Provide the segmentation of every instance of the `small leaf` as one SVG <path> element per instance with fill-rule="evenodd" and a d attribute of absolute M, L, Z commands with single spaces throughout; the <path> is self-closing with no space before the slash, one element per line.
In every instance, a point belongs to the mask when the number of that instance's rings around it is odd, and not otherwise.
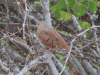
<path fill-rule="evenodd" d="M 80 20 L 78 20 L 79 25 L 82 25 L 82 21 Z"/>
<path fill-rule="evenodd" d="M 55 5 L 51 7 L 50 6 L 50 10 L 63 9 L 61 8 L 65 7 L 65 0 L 61 0 L 63 1 L 60 1 Z"/>
<path fill-rule="evenodd" d="M 5 4 L 3 4 L 6 6 L 9 6 Z"/>
<path fill-rule="evenodd" d="M 91 11 L 91 12 L 95 13 L 96 11 L 97 5 L 96 7 L 96 2 L 94 1 L 89 1 L 89 7 Z"/>
<path fill-rule="evenodd" d="M 68 32 L 64 31 L 62 32 L 65 34 Z"/>
<path fill-rule="evenodd" d="M 6 42 L 3 40 L 1 40 L 4 46 L 6 45 Z"/>
<path fill-rule="evenodd" d="M 16 54 L 20 56 L 21 55 L 17 52 Z"/>
<path fill-rule="evenodd" d="M 56 5 L 52 6 L 50 6 L 50 10 L 52 11 L 56 10 Z"/>
<path fill-rule="evenodd" d="M 99 6 L 100 6 L 100 1 L 96 2 L 96 5 Z"/>
<path fill-rule="evenodd" d="M 38 1 L 35 1 L 34 3 L 35 5 L 39 5 L 42 4 Z"/>
<path fill-rule="evenodd" d="M 59 10 L 60 14 L 61 14 L 61 18 L 65 20 L 68 20 L 72 14 L 69 13 L 64 11 Z"/>
<path fill-rule="evenodd" d="M 61 18 L 61 15 L 58 9 L 57 11 L 56 9 L 55 14 L 55 18 L 56 16 L 58 20 L 59 19 Z"/>
<path fill-rule="evenodd" d="M 52 2 L 54 0 L 49 0 Z"/>
<path fill-rule="evenodd" d="M 90 26 L 90 23 L 86 22 L 82 22 L 82 27 L 83 25 L 84 29 L 86 29 L 90 28 L 91 24 Z"/>
<path fill-rule="evenodd" d="M 88 11 L 86 7 L 84 8 L 84 12 L 87 12 Z"/>
<path fill-rule="evenodd" d="M 78 20 L 78 22 L 82 28 L 87 29 L 91 27 L 90 23 L 86 22 L 82 22 L 81 20 Z M 85 33 L 87 37 L 89 37 L 89 33 L 88 35 L 89 30 L 88 32 Z"/>
<path fill-rule="evenodd" d="M 86 0 L 79 0 L 79 2 L 84 2 Z"/>
<path fill-rule="evenodd" d="M 65 7 L 65 1 L 59 1 L 56 5 L 57 10 L 58 9 L 63 9 L 61 8 Z"/>
<path fill-rule="evenodd" d="M 71 8 L 72 6 L 73 8 L 74 4 L 76 4 L 75 0 L 68 0 L 68 2 Z"/>
<path fill-rule="evenodd" d="M 77 14 L 79 12 L 78 8 L 78 4 L 74 4 L 73 9 L 74 14 Z"/>
<path fill-rule="evenodd" d="M 84 3 L 81 4 L 83 5 L 88 5 L 88 2 L 84 2 Z"/>
<path fill-rule="evenodd" d="M 82 28 L 83 27 L 85 29 L 87 29 L 91 27 L 90 23 L 86 22 L 82 22 L 81 20 L 78 20 L 78 22 Z"/>
<path fill-rule="evenodd" d="M 83 15 L 86 8 L 86 7 L 83 6 L 78 4 L 74 4 L 73 9 L 74 14 L 79 17 Z"/>
<path fill-rule="evenodd" d="M 99 67 L 99 65 L 95 63 L 93 64 L 97 67 Z"/>
<path fill-rule="evenodd" d="M 80 12 L 79 10 L 80 14 L 79 16 L 82 16 L 84 13 L 85 8 L 84 10 L 85 7 L 81 5 L 79 7 Z"/>

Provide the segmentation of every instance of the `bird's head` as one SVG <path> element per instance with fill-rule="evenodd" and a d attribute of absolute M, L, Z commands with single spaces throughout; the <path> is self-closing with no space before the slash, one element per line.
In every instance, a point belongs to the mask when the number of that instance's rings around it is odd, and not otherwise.
<path fill-rule="evenodd" d="M 35 26 L 38 30 L 40 28 L 44 29 L 48 27 L 48 26 L 45 21 L 37 21 L 37 25 Z"/>
<path fill-rule="evenodd" d="M 37 21 L 37 23 L 35 27 L 38 28 L 43 26 L 44 25 L 44 21 Z"/>

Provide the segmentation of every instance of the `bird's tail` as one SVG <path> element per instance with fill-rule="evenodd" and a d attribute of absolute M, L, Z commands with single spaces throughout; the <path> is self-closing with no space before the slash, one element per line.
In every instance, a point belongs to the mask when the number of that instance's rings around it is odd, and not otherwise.
<path fill-rule="evenodd" d="M 70 48 L 67 44 L 67 46 L 65 46 L 65 48 L 68 52 L 70 49 Z M 75 51 L 71 50 L 71 52 L 72 54 L 77 55 L 77 53 Z"/>
<path fill-rule="evenodd" d="M 71 49 L 71 53 L 75 55 L 77 55 L 77 53 L 72 50 Z"/>

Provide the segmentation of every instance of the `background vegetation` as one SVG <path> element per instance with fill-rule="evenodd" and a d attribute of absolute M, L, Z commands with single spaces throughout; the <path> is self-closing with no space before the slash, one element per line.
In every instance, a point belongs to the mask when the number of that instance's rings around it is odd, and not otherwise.
<path fill-rule="evenodd" d="M 0 74 L 11 75 L 100 75 L 100 24 L 100 1 L 98 0 L 0 0 Z M 76 54 L 78 55 L 74 55 L 70 53 L 65 51 L 64 49 L 60 49 L 56 48 L 52 49 L 52 53 L 46 52 L 48 53 L 44 53 L 44 49 L 43 45 L 41 45 L 35 33 L 36 31 L 35 25 L 37 24 L 37 20 L 43 20 L 49 25 L 54 27 L 65 40 L 67 42 L 71 49 L 78 53 Z"/>

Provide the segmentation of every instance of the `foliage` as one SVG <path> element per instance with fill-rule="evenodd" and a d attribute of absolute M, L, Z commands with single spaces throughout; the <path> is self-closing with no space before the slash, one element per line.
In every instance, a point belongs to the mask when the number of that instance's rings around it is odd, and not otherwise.
<path fill-rule="evenodd" d="M 35 1 L 34 4 L 36 5 L 40 5 L 41 4 L 40 1 Z"/>
<path fill-rule="evenodd" d="M 72 7 L 73 8 L 73 13 L 78 17 L 82 16 L 84 14 L 84 12 L 88 12 L 87 10 L 90 10 L 91 12 L 95 13 L 96 9 L 97 6 L 100 6 L 100 3 L 97 2 L 93 0 L 89 0 L 87 3 L 85 0 L 79 0 L 79 1 L 75 1 L 75 0 L 59 0 L 59 2 L 56 5 L 50 6 L 50 9 L 51 11 L 54 11 L 54 10 L 62 10 L 63 8 L 65 9 L 68 10 L 68 8 Z M 68 6 L 66 7 L 66 6 Z M 69 7 L 67 8 L 67 7 Z M 59 12 L 59 11 L 58 11 Z M 71 14 L 71 13 L 70 14 Z M 64 14 L 65 15 L 65 14 Z M 70 16 L 70 15 L 69 16 Z M 62 18 L 62 17 L 61 18 Z"/>
<path fill-rule="evenodd" d="M 91 27 L 90 23 L 86 22 L 82 22 L 81 20 L 78 20 L 79 25 L 85 29 L 87 29 Z M 90 31 L 86 32 L 86 36 L 89 37 L 88 32 Z"/>
<path fill-rule="evenodd" d="M 51 12 L 55 12 L 55 17 L 57 17 L 57 19 L 63 18 L 61 19 L 68 20 L 70 18 L 72 13 L 70 12 L 69 8 L 73 8 L 73 12 L 76 17 L 81 17 L 85 12 L 89 12 L 96 13 L 96 10 L 97 6 L 100 6 L 100 2 L 97 2 L 93 0 L 87 0 L 89 1 L 81 0 L 77 1 L 79 0 L 58 0 L 60 1 L 56 4 L 52 6 L 50 4 L 50 8 Z M 90 27 L 90 25 L 88 22 L 86 25 L 86 22 L 82 22 L 82 25 L 81 26 L 86 29 Z"/>
<path fill-rule="evenodd" d="M 3 40 L 1 40 L 4 46 L 6 45 L 6 42 Z"/>
<path fill-rule="evenodd" d="M 56 16 L 59 20 L 60 18 L 60 17 L 65 20 L 68 20 L 70 18 L 71 14 L 67 12 L 59 10 L 56 10 L 55 13 L 55 18 Z"/>
<path fill-rule="evenodd" d="M 78 22 L 82 28 L 83 27 L 85 29 L 91 28 L 89 27 L 91 26 L 90 23 L 86 22 L 82 22 L 81 20 L 78 20 Z"/>

